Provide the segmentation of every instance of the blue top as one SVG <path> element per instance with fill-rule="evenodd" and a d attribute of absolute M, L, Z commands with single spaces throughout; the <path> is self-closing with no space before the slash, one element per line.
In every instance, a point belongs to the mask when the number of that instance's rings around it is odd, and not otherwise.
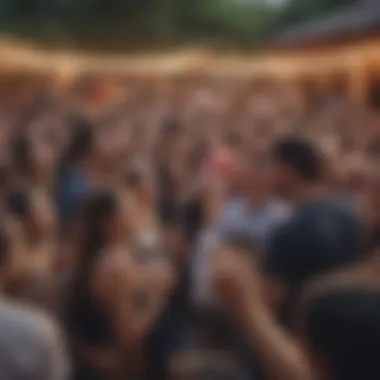
<path fill-rule="evenodd" d="M 57 194 L 56 198 L 60 222 L 65 224 L 74 218 L 77 211 L 78 206 L 84 198 L 88 192 L 90 187 L 90 183 L 85 173 L 77 169 L 71 168 L 64 168 L 60 174 L 58 179 Z"/>

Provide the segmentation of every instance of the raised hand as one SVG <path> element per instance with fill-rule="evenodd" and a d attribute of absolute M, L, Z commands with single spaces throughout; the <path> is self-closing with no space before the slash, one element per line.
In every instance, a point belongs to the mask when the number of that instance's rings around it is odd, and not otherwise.
<path fill-rule="evenodd" d="M 244 312 L 247 305 L 254 301 L 259 302 L 261 298 L 260 291 L 260 281 L 254 265 L 252 255 L 234 247 L 227 245 L 219 247 L 214 253 L 212 268 L 212 275 L 213 290 L 215 295 L 219 300 L 231 313 L 239 315 Z"/>

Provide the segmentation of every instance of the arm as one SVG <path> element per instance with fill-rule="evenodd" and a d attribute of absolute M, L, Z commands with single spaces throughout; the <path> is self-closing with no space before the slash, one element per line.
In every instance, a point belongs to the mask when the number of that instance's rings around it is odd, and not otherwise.
<path fill-rule="evenodd" d="M 309 365 L 295 339 L 280 327 L 263 298 L 262 287 L 262 280 L 253 265 L 247 261 L 247 257 L 228 248 L 224 248 L 217 252 L 213 270 L 214 289 L 219 298 L 238 322 L 242 323 L 249 341 L 254 348 L 269 378 L 275 380 L 308 380 L 312 378 Z"/>
<path fill-rule="evenodd" d="M 269 250 L 264 254 L 261 268 L 262 276 L 262 296 L 266 305 L 273 314 L 278 314 L 286 302 L 289 292 L 289 287 L 303 276 L 303 271 L 307 269 L 307 264 L 304 259 L 304 251 L 308 252 L 307 247 L 303 247 L 303 236 L 295 236 L 287 227 L 279 229 L 275 232 L 269 245 Z"/>
<path fill-rule="evenodd" d="M 175 284 L 176 277 L 174 268 L 170 263 L 162 262 L 144 264 L 140 267 L 139 278 L 132 295 L 133 309 L 133 317 L 131 321 L 131 327 L 133 327 L 134 332 L 138 334 L 138 340 L 144 341 L 147 335 L 153 327 L 160 314 L 165 310 L 165 306 Z"/>
<path fill-rule="evenodd" d="M 137 264 L 124 252 L 116 252 L 108 257 L 107 261 L 100 264 L 95 277 L 94 288 L 99 300 L 110 309 L 112 313 L 114 326 L 118 340 L 118 345 L 122 351 L 134 351 L 142 343 L 157 317 L 163 308 L 168 293 L 171 288 L 171 272 L 166 273 L 166 266 L 161 272 L 156 269 L 150 272 L 143 266 Z"/>
<path fill-rule="evenodd" d="M 266 311 L 263 305 L 255 305 L 248 301 L 247 311 L 244 313 L 242 321 L 249 340 L 253 346 L 264 368 L 270 379 L 277 380 L 308 380 L 313 379 L 311 369 L 301 349 L 297 344 L 294 338 L 279 326 L 279 325 L 274 319 L 270 312 Z"/>

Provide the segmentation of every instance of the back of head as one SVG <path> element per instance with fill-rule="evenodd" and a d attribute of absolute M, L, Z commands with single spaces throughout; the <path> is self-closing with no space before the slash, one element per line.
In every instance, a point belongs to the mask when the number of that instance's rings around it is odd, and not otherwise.
<path fill-rule="evenodd" d="M 380 377 L 380 362 L 377 357 L 380 350 L 380 290 L 353 288 L 339 289 L 321 296 L 311 301 L 306 314 L 306 333 L 311 343 L 312 352 L 323 359 L 327 360 L 328 368 L 332 370 L 334 380 L 371 380 Z"/>
<path fill-rule="evenodd" d="M 303 180 L 312 182 L 318 180 L 322 173 L 322 167 L 321 158 L 319 153 L 315 146 L 309 141 L 299 137 L 288 136 L 278 141 L 273 148 L 273 152 L 274 160 L 281 165 L 292 168 L 298 175 Z"/>
<path fill-rule="evenodd" d="M 56 327 L 48 317 L 34 310 L 1 301 L 0 312 L 0 379 L 25 380 L 64 380 L 68 378 L 69 372 L 68 363 L 59 333 Z"/>

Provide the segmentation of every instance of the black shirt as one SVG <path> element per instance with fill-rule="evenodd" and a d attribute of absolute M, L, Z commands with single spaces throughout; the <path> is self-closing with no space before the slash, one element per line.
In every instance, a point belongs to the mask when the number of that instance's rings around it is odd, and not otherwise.
<path fill-rule="evenodd" d="M 304 204 L 295 212 L 294 216 L 275 232 L 270 243 L 270 248 L 265 258 L 264 269 L 266 274 L 279 278 L 288 288 L 288 298 L 285 302 L 284 319 L 288 321 L 289 314 L 296 296 L 306 283 L 315 276 L 352 263 L 360 259 L 363 251 L 364 233 L 360 220 L 354 209 L 346 204 L 335 199 L 320 199 Z"/>
<path fill-rule="evenodd" d="M 335 290 L 311 300 L 304 310 L 305 331 L 316 354 L 321 355 L 329 360 L 330 367 L 335 371 L 333 379 L 352 380 L 372 380 L 380 377 L 380 363 L 378 356 L 380 349 L 380 293 L 378 289 L 369 289 L 354 286 Z"/>

